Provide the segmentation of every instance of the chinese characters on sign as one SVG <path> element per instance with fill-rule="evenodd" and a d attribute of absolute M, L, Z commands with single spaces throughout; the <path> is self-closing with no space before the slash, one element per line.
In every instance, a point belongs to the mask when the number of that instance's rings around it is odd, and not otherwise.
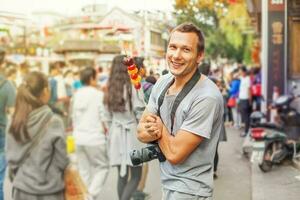
<path fill-rule="evenodd" d="M 272 23 L 272 40 L 273 44 L 282 44 L 283 40 L 283 25 L 280 21 L 276 21 Z"/>

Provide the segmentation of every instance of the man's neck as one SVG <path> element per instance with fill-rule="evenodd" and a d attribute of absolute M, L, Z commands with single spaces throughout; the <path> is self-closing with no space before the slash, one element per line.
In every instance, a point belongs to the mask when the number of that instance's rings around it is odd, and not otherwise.
<path fill-rule="evenodd" d="M 186 75 L 182 77 L 176 77 L 175 75 L 175 80 L 173 86 L 173 87 L 175 90 L 179 90 L 183 88 L 186 83 L 191 79 L 197 69 L 196 67 L 192 72 L 187 75 Z"/>

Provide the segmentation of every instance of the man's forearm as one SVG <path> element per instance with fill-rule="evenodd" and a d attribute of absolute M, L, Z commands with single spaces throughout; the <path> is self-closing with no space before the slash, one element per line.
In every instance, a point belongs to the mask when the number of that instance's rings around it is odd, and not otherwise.
<path fill-rule="evenodd" d="M 158 140 L 160 148 L 168 161 L 172 164 L 174 165 L 179 164 L 185 161 L 194 150 L 195 149 L 196 149 L 203 139 L 203 137 L 199 136 L 187 131 L 183 130 L 179 130 L 176 134 L 176 136 L 172 136 L 168 131 L 164 124 L 162 128 L 161 138 Z"/>
<path fill-rule="evenodd" d="M 164 124 L 163 126 L 161 139 L 160 137 L 159 141 L 159 145 L 163 153 L 168 161 L 173 164 L 177 164 L 176 157 L 176 150 L 177 149 L 173 148 L 175 137 L 170 134 Z"/>

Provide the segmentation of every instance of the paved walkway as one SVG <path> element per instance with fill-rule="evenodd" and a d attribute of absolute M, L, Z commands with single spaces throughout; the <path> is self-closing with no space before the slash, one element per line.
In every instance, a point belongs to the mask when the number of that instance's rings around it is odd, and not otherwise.
<path fill-rule="evenodd" d="M 258 166 L 256 162 L 252 166 L 252 200 L 300 200 L 300 171 L 297 169 L 289 165 L 287 166 L 275 166 L 271 171 L 267 173 L 263 173 Z"/>

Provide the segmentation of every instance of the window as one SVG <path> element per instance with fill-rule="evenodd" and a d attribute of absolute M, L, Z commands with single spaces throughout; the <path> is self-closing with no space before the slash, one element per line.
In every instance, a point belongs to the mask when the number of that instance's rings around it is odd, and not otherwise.
<path fill-rule="evenodd" d="M 162 47 L 164 46 L 164 42 L 161 36 L 161 33 L 156 32 L 152 31 L 151 32 L 151 44 L 157 46 L 162 46 Z"/>

